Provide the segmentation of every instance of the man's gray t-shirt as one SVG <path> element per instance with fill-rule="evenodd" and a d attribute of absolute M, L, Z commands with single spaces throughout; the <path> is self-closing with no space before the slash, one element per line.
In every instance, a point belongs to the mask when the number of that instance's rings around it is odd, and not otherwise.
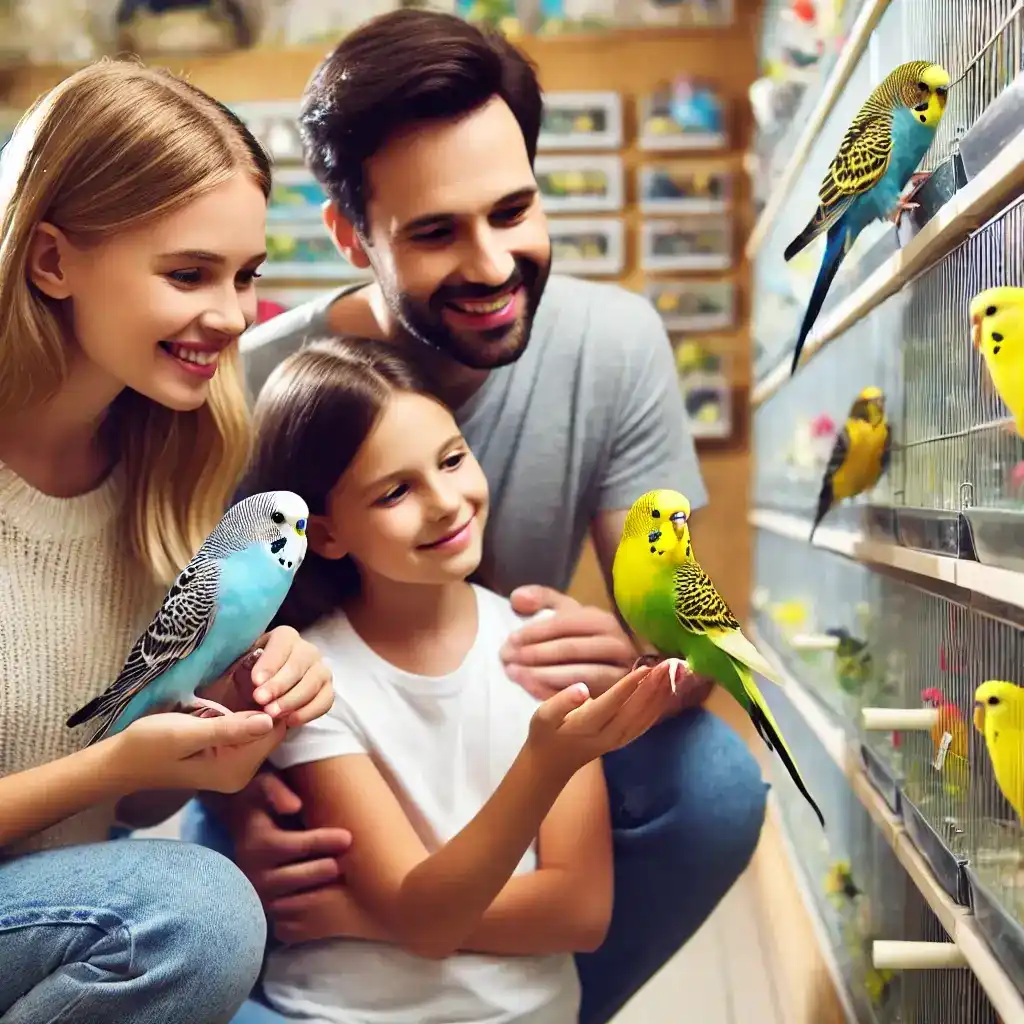
<path fill-rule="evenodd" d="M 678 385 L 673 356 L 661 318 L 645 298 L 614 285 L 552 274 L 539 307 L 527 349 L 515 363 L 492 371 L 478 391 L 454 414 L 489 483 L 491 503 L 479 579 L 492 589 L 506 595 L 521 584 L 543 584 L 565 591 L 570 583 L 591 521 L 600 510 L 625 510 L 648 489 L 671 488 L 685 493 L 695 510 L 707 500 Z M 351 287 L 314 299 L 245 332 L 241 346 L 248 385 L 256 394 L 273 368 L 308 339 L 329 335 L 328 310 Z"/>

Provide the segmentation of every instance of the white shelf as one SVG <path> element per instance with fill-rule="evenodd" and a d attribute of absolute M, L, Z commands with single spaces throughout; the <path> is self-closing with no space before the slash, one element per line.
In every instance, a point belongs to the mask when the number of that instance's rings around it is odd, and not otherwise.
<path fill-rule="evenodd" d="M 906 246 L 895 253 L 871 274 L 856 290 L 820 320 L 809 336 L 803 350 L 802 363 L 806 362 L 831 340 L 841 335 L 911 280 L 941 259 L 1019 194 L 1024 186 L 1024 132 L 1020 132 L 988 166 L 950 199 Z M 767 400 L 789 380 L 791 359 L 787 356 L 757 383 L 751 394 L 751 403 L 755 407 Z M 964 333 L 965 342 L 970 333 L 965 314 Z"/>
<path fill-rule="evenodd" d="M 910 549 L 891 543 L 866 538 L 857 531 L 820 527 L 815 535 L 814 546 L 826 549 L 858 561 L 887 567 L 950 584 L 1013 606 L 1024 608 L 1024 574 L 976 562 Z M 810 523 L 799 516 L 756 508 L 747 518 L 751 525 L 791 539 L 807 541 L 810 530 Z"/>
<path fill-rule="evenodd" d="M 845 734 L 811 698 L 804 687 L 787 672 L 778 655 L 752 627 L 751 639 L 778 671 L 784 683 L 784 691 L 833 759 L 849 778 L 853 791 L 944 928 L 958 948 L 1000 1017 L 1007 1022 L 1024 1021 L 1024 999 L 1007 976 L 978 930 L 972 914 L 952 900 L 941 886 L 905 831 L 902 822 L 892 814 L 882 798 L 871 784 L 860 764 L 859 755 L 845 739 Z M 786 842 L 796 877 L 802 880 L 803 874 L 791 844 Z M 833 955 L 828 940 L 820 936 L 827 963 Z M 844 736 L 844 751 L 837 751 L 837 734 Z M 811 916 L 813 922 L 821 923 L 815 909 Z M 815 710 L 808 715 L 811 704 Z"/>
<path fill-rule="evenodd" d="M 813 145 L 867 46 L 870 36 L 889 4 L 891 0 L 865 0 L 844 47 L 823 88 L 820 97 L 795 145 L 793 152 L 769 197 L 747 243 L 746 258 L 752 261 L 767 236 L 774 221 L 791 192 L 797 176 L 802 168 Z M 816 89 L 816 83 L 808 87 Z"/>

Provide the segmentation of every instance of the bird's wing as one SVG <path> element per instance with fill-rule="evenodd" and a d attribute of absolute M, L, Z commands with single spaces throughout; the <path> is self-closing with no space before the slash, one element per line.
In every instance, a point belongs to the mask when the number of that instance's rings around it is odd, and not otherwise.
<path fill-rule="evenodd" d="M 70 727 L 99 716 L 111 721 L 146 686 L 200 646 L 216 615 L 220 571 L 218 562 L 200 552 L 176 578 L 151 623 L 132 648 L 118 677 L 103 693 L 73 715 L 67 722 Z"/>
<path fill-rule="evenodd" d="M 881 475 L 885 473 L 889 466 L 891 458 L 892 432 L 891 427 L 887 422 L 885 428 L 885 436 L 880 464 L 881 470 Z"/>
<path fill-rule="evenodd" d="M 888 167 L 893 148 L 891 111 L 881 112 L 874 110 L 867 113 L 863 112 L 855 118 L 845 135 L 837 153 L 830 165 L 819 191 L 819 200 L 822 207 L 828 209 L 865 193 L 880 182 Z"/>
<path fill-rule="evenodd" d="M 851 434 L 846 424 L 837 433 L 824 474 L 823 483 L 827 483 L 830 489 L 835 475 L 839 472 L 849 455 L 851 446 Z"/>
<path fill-rule="evenodd" d="M 741 632 L 740 624 L 703 569 L 695 563 L 687 563 L 676 567 L 673 580 L 675 613 L 680 625 L 691 632 L 707 636 L 720 649 L 767 679 L 778 684 L 780 680 L 775 670 Z"/>

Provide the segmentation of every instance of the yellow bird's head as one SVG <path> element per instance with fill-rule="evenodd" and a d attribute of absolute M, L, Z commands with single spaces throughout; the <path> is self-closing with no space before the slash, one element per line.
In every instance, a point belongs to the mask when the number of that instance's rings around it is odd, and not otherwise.
<path fill-rule="evenodd" d="M 878 387 L 868 386 L 861 391 L 850 408 L 849 419 L 862 420 L 874 425 L 882 423 L 885 419 L 885 395 Z"/>
<path fill-rule="evenodd" d="M 642 544 L 652 558 L 674 557 L 677 561 L 693 557 L 688 524 L 691 508 L 689 501 L 683 494 L 672 490 L 654 490 L 646 493 L 634 502 L 627 515 L 623 531 L 623 541 L 631 541 L 638 550 Z"/>
<path fill-rule="evenodd" d="M 946 109 L 950 79 L 949 73 L 939 65 L 921 61 L 909 62 L 900 69 L 903 86 L 901 93 L 903 101 L 920 123 L 932 128 L 937 127 Z"/>
<path fill-rule="evenodd" d="M 1024 327 L 1024 288 L 1004 286 L 989 289 L 980 293 L 971 301 L 969 309 L 973 346 L 980 351 L 987 363 L 992 356 L 998 356 L 1009 337 L 1011 346 Z"/>
<path fill-rule="evenodd" d="M 975 693 L 975 703 L 973 722 L 976 730 L 988 739 L 996 736 L 1001 732 L 1021 731 L 1024 727 L 1024 689 L 1010 682 L 999 680 L 990 680 L 980 684 Z"/>

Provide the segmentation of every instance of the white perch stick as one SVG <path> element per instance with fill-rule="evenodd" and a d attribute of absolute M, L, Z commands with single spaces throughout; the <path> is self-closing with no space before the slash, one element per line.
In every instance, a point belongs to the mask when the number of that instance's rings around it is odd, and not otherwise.
<path fill-rule="evenodd" d="M 861 710 L 863 728 L 867 731 L 880 731 L 884 732 L 901 731 L 930 731 L 938 722 L 938 710 L 933 708 L 878 708 L 866 707 Z"/>
<path fill-rule="evenodd" d="M 872 965 L 879 970 L 887 969 L 896 971 L 949 969 L 967 967 L 967 962 L 959 947 L 949 942 L 898 941 L 876 940 L 872 946 Z"/>
<path fill-rule="evenodd" d="M 839 643 L 839 638 L 826 634 L 795 634 L 789 642 L 794 649 L 807 652 L 836 650 Z"/>

